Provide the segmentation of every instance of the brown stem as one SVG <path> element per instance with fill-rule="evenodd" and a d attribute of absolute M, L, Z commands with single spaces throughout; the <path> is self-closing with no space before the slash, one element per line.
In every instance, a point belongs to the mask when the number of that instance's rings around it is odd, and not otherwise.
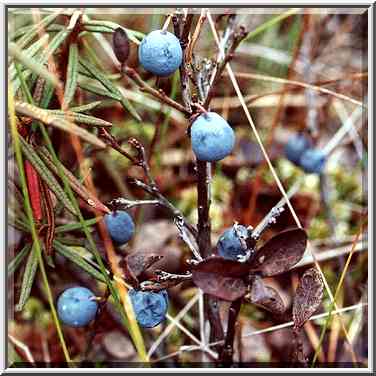
<path fill-rule="evenodd" d="M 185 115 L 189 117 L 192 113 L 183 106 L 169 97 L 167 95 L 162 89 L 157 90 L 149 85 L 144 81 L 142 79 L 139 75 L 134 69 L 127 66 L 122 66 L 122 72 L 126 74 L 130 78 L 139 86 L 140 90 L 150 94 L 159 100 L 159 101 L 168 105 L 183 113 Z"/>
<path fill-rule="evenodd" d="M 234 345 L 234 341 L 236 329 L 236 325 L 237 319 L 240 309 L 242 303 L 242 299 L 238 299 L 233 301 L 230 307 L 229 311 L 227 331 L 224 346 L 220 357 L 220 361 L 224 364 L 232 363 L 233 359 Z"/>

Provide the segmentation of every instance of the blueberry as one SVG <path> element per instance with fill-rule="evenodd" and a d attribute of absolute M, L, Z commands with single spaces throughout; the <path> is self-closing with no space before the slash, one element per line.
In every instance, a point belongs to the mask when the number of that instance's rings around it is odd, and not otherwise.
<path fill-rule="evenodd" d="M 297 134 L 291 137 L 290 137 L 285 147 L 285 154 L 288 159 L 292 162 L 296 164 L 299 164 L 300 159 L 302 155 L 305 151 L 311 147 L 311 141 L 303 135 L 301 134 Z"/>
<path fill-rule="evenodd" d="M 138 323 L 143 327 L 147 328 L 151 328 L 156 326 L 162 322 L 165 318 L 167 312 L 168 304 L 168 296 L 166 291 L 162 290 L 158 292 L 155 292 L 136 290 L 133 289 L 129 291 L 129 294 Z"/>
<path fill-rule="evenodd" d="M 108 214 L 106 214 L 104 218 L 108 231 L 113 241 L 119 244 L 124 244 L 128 242 L 132 237 L 134 235 L 135 227 L 134 223 L 131 217 L 127 212 L 118 210 Z"/>
<path fill-rule="evenodd" d="M 84 287 L 74 287 L 66 290 L 59 296 L 57 303 L 57 310 L 60 320 L 65 324 L 74 327 L 81 327 L 86 325 L 92 321 L 96 314 L 98 307 L 96 300 L 94 300 L 95 296 L 92 291 Z"/>
<path fill-rule="evenodd" d="M 315 149 L 309 149 L 303 153 L 300 159 L 299 164 L 304 171 L 308 173 L 312 173 L 321 174 L 324 168 L 326 160 L 326 156 L 325 155 L 321 150 Z"/>
<path fill-rule="evenodd" d="M 202 161 L 212 162 L 223 159 L 231 153 L 235 144 L 235 135 L 233 130 L 226 120 L 216 113 L 212 112 L 208 112 L 199 116 L 193 123 L 191 127 L 191 136 L 192 148 L 197 158 Z"/>
<path fill-rule="evenodd" d="M 179 40 L 171 33 L 167 31 L 155 30 L 144 37 L 139 47 L 138 54 L 140 62 L 144 69 L 158 76 L 168 76 L 178 69 L 182 62 L 183 54 Z"/>
<path fill-rule="evenodd" d="M 222 257 L 226 259 L 234 260 L 238 261 L 238 256 L 246 256 L 246 249 L 243 248 L 240 240 L 238 236 L 238 232 L 244 238 L 248 237 L 248 231 L 246 227 L 241 225 L 236 225 L 237 229 L 235 231 L 235 226 L 232 227 L 224 231 L 224 232 L 220 237 L 217 244 L 218 254 Z"/>

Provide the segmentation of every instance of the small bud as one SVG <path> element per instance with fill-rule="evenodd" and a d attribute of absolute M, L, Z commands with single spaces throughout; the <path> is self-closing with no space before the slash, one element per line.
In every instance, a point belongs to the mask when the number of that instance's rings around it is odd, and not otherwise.
<path fill-rule="evenodd" d="M 129 40 L 127 34 L 124 29 L 123 29 L 119 27 L 115 31 L 113 35 L 113 42 L 114 52 L 116 56 L 120 63 L 125 63 L 129 56 L 130 48 Z"/>

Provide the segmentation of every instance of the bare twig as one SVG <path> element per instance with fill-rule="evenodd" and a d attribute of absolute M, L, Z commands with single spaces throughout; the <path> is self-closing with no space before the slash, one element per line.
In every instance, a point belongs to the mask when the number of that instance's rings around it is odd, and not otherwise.
<path fill-rule="evenodd" d="M 162 89 L 157 90 L 146 83 L 134 69 L 127 66 L 122 66 L 122 72 L 124 73 L 138 85 L 141 91 L 145 92 L 153 96 L 161 102 L 166 104 L 174 108 L 182 113 L 187 116 L 191 116 L 191 112 L 183 106 L 169 97 L 167 95 Z"/>

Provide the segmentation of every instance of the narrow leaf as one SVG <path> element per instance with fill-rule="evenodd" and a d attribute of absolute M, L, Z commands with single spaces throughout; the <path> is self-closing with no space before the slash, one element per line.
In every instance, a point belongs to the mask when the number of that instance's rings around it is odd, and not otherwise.
<path fill-rule="evenodd" d="M 102 88 L 95 84 L 93 84 L 81 78 L 79 78 L 78 83 L 79 87 L 84 90 L 99 96 L 102 96 L 108 98 L 113 99 L 120 102 L 121 101 L 121 97 L 120 96 Z"/>
<path fill-rule="evenodd" d="M 71 122 L 94 126 L 97 127 L 112 127 L 112 123 L 106 121 L 102 119 L 87 115 L 76 112 L 69 111 L 53 110 L 46 110 L 50 114 L 53 116 L 57 116 L 61 118 Z"/>
<path fill-rule="evenodd" d="M 286 309 L 282 299 L 277 291 L 271 287 L 264 284 L 260 276 L 256 276 L 252 284 L 251 291 L 249 297 L 250 302 L 266 310 L 275 314 L 282 314 Z"/>
<path fill-rule="evenodd" d="M 76 90 L 77 86 L 78 68 L 78 47 L 76 43 L 72 43 L 69 47 L 69 55 L 67 72 L 66 77 L 67 77 L 66 81 L 64 95 L 62 108 L 68 108 L 70 103 L 74 97 Z"/>
<path fill-rule="evenodd" d="M 39 39 L 29 47 L 25 50 L 23 52 L 24 54 L 28 59 L 33 57 L 44 45 L 46 45 L 49 38 L 48 34 L 45 35 Z M 12 63 L 9 68 L 9 75 L 11 82 L 15 79 L 17 74 L 14 63 Z"/>
<path fill-rule="evenodd" d="M 36 120 L 40 121 L 45 124 L 53 126 L 59 129 L 69 133 L 74 134 L 81 138 L 85 141 L 94 145 L 100 148 L 104 148 L 106 147 L 105 143 L 100 140 L 97 136 L 80 127 L 75 124 L 64 119 L 58 116 L 52 115 L 46 110 L 40 108 L 29 104 L 28 103 L 15 101 L 16 112 L 22 115 L 31 117 Z"/>
<path fill-rule="evenodd" d="M 17 45 L 19 48 L 23 48 L 35 37 L 41 32 L 43 32 L 46 27 L 54 22 L 54 21 L 59 15 L 61 11 L 60 9 L 59 11 L 47 16 L 44 18 L 37 24 L 31 27 L 29 31 L 21 38 L 17 41 Z"/>
<path fill-rule="evenodd" d="M 56 227 L 55 232 L 56 234 L 79 230 L 83 229 L 83 225 L 79 222 L 75 222 L 77 223 L 72 223 L 59 226 Z M 93 218 L 84 221 L 87 227 L 94 225 L 99 222 L 100 218 Z"/>
<path fill-rule="evenodd" d="M 94 102 L 79 106 L 75 107 L 72 107 L 69 109 L 71 112 L 84 113 L 92 110 L 99 106 L 102 102 L 103 101 L 94 101 Z"/>
<path fill-rule="evenodd" d="M 317 309 L 321 303 L 323 295 L 323 290 L 324 286 L 319 271 L 315 268 L 311 268 L 306 271 L 301 278 L 293 300 L 293 316 L 294 326 L 297 328 L 301 328 L 304 324 L 313 314 Z"/>
<path fill-rule="evenodd" d="M 265 243 L 256 253 L 255 258 L 251 265 L 251 270 L 255 272 L 260 272 L 262 276 L 271 276 L 283 273 L 290 269 L 293 266 L 301 259 L 305 251 L 307 243 L 307 234 L 303 229 L 296 228 L 284 231 L 278 234 Z"/>
<path fill-rule="evenodd" d="M 109 213 L 111 211 L 107 207 L 88 191 L 76 177 L 62 164 L 60 164 L 60 168 L 64 173 L 69 183 L 72 188 L 87 204 L 93 208 L 101 211 L 105 213 Z M 59 171 L 57 167 L 53 162 L 51 156 L 46 148 L 42 147 L 36 149 L 39 155 L 43 160 L 52 172 L 53 171 L 56 175 L 59 175 Z"/>
<path fill-rule="evenodd" d="M 95 78 L 108 90 L 120 98 L 120 102 L 126 110 L 128 110 L 130 113 L 136 120 L 141 121 L 141 118 L 136 111 L 129 101 L 124 97 L 115 84 L 110 81 L 106 76 L 106 75 L 90 62 L 80 57 L 79 61 L 84 68 Z"/>
<path fill-rule="evenodd" d="M 30 252 L 31 246 L 30 244 L 26 244 L 21 251 L 19 251 L 15 257 L 9 262 L 7 270 L 8 272 L 8 277 L 12 275 L 22 263 L 22 262 L 24 259 L 28 254 Z"/>
<path fill-rule="evenodd" d="M 30 162 L 36 170 L 41 178 L 55 194 L 59 200 L 71 213 L 76 214 L 75 208 L 73 206 L 68 197 L 62 188 L 53 175 L 31 146 L 21 137 L 19 137 L 20 142 L 23 152 L 25 156 Z"/>
<path fill-rule="evenodd" d="M 21 288 L 21 292 L 20 297 L 18 303 L 15 308 L 15 311 L 22 311 L 23 308 L 30 295 L 31 289 L 33 285 L 36 274 L 38 263 L 38 257 L 37 252 L 35 248 L 33 248 L 28 257 L 23 277 Z"/>
<path fill-rule="evenodd" d="M 61 85 L 60 81 L 42 65 L 32 58 L 26 55 L 23 51 L 19 49 L 15 43 L 10 43 L 8 48 L 10 56 L 17 60 L 29 69 L 39 76 L 43 77 L 45 79 L 56 87 L 60 87 Z"/>
<path fill-rule="evenodd" d="M 95 268 L 91 265 L 80 255 L 70 247 L 68 247 L 59 242 L 55 240 L 53 243 L 55 249 L 58 253 L 66 258 L 72 262 L 85 271 L 93 277 L 99 281 L 105 283 L 106 281 L 103 275 Z"/>

